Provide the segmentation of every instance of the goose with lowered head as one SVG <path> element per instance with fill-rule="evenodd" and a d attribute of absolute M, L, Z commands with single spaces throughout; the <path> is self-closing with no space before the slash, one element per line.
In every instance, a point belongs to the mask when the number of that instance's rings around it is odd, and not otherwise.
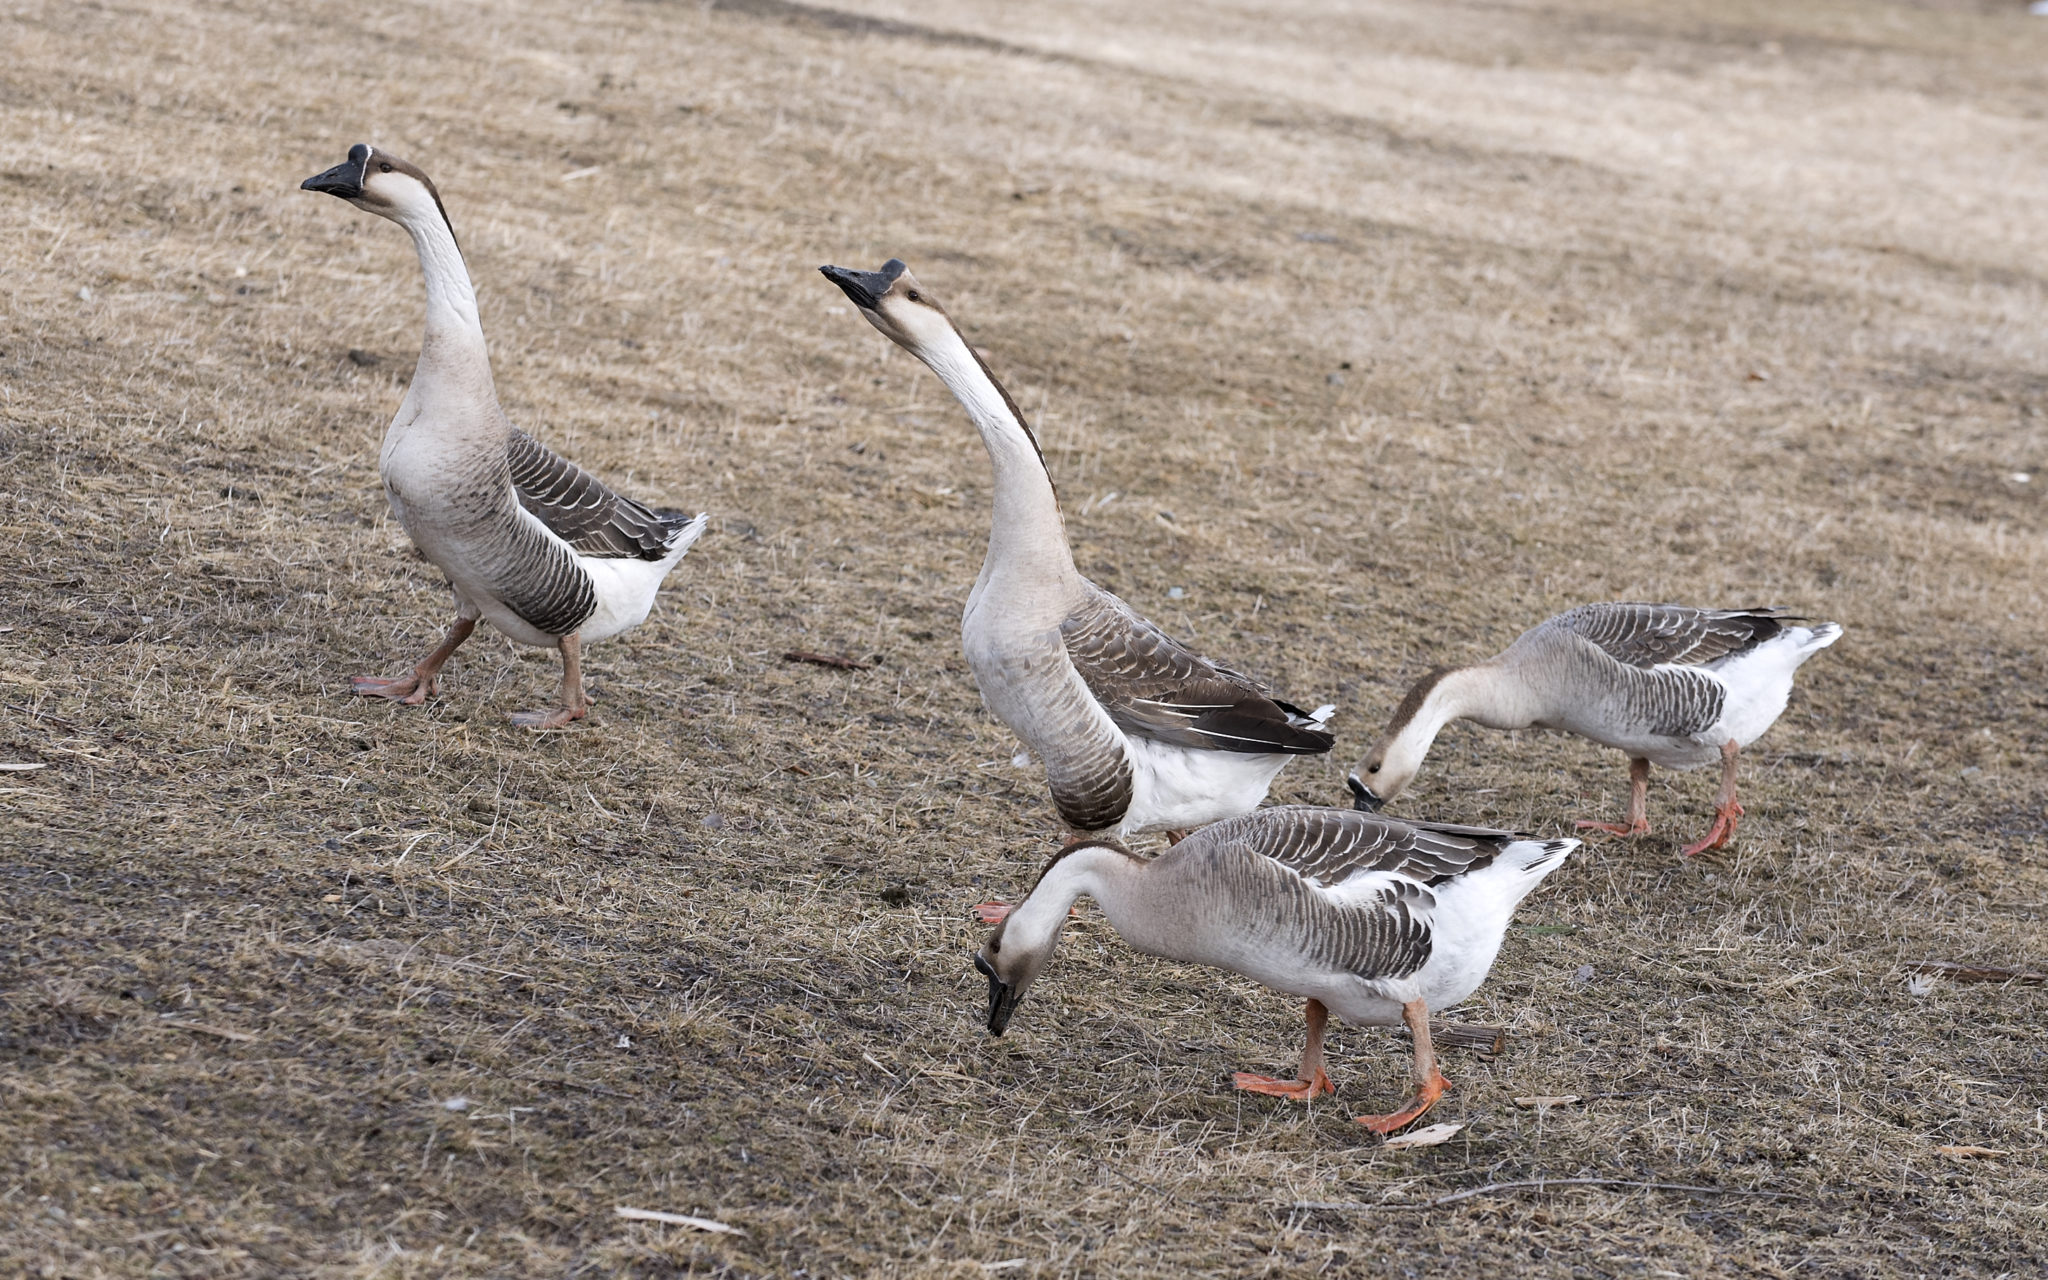
<path fill-rule="evenodd" d="M 982 437 L 993 467 L 993 511 L 987 553 L 963 614 L 962 646 L 986 704 L 1043 763 L 1053 801 L 1068 827 L 1083 833 L 1183 832 L 1259 806 L 1281 768 L 1294 756 L 1327 752 L 1334 740 L 1323 724 L 1334 707 L 1307 713 L 1270 695 L 1253 680 L 1191 651 L 1076 570 L 1052 477 L 1022 412 L 939 304 L 898 259 L 874 272 L 822 267 L 871 325 L 926 364 L 959 401 Z"/>
<path fill-rule="evenodd" d="M 622 633 L 646 619 L 662 581 L 705 530 L 706 517 L 656 511 L 617 492 L 513 426 L 499 405 L 473 287 L 438 190 L 420 169 L 386 152 L 357 143 L 345 162 L 303 182 L 303 189 L 329 194 L 400 225 L 412 238 L 427 284 L 425 328 L 417 369 L 382 444 L 378 466 L 390 504 L 415 546 L 447 576 L 455 594 L 456 616 L 442 643 L 403 676 L 354 678 L 351 692 L 417 706 L 434 693 L 441 667 L 483 618 L 518 643 L 559 649 L 563 673 L 556 707 L 512 716 L 522 728 L 558 728 L 584 716 L 588 705 L 580 670 L 582 645 Z"/>
<path fill-rule="evenodd" d="M 1580 843 L 1576 840 L 1532 840 L 1507 831 L 1393 820 L 1351 810 L 1275 806 L 1206 827 L 1149 862 L 1108 841 L 1082 841 L 1061 851 L 975 956 L 975 965 L 989 980 L 987 1030 L 1000 1036 L 1049 961 L 1076 898 L 1091 896 L 1125 943 L 1146 954 L 1226 969 L 1306 1000 L 1307 1044 L 1294 1080 L 1239 1073 L 1238 1089 L 1304 1100 L 1335 1091 L 1324 1067 L 1323 1040 L 1328 1014 L 1355 1025 L 1406 1025 L 1413 1036 L 1414 1096 L 1394 1113 L 1357 1117 L 1368 1129 L 1389 1134 L 1421 1117 L 1450 1086 L 1436 1066 L 1428 1014 L 1467 998 L 1486 979 L 1516 905 Z"/>
<path fill-rule="evenodd" d="M 1798 667 L 1840 637 L 1843 628 L 1830 621 L 1806 627 L 1777 608 L 1708 609 L 1669 604 L 1599 603 L 1574 608 L 1527 631 L 1499 655 L 1473 666 L 1432 670 L 1410 688 L 1384 730 L 1347 779 L 1358 809 L 1376 810 L 1408 787 L 1440 729 L 1452 719 L 1468 719 L 1492 729 L 1545 728 L 1572 733 L 1625 752 L 1630 760 L 1631 793 L 1626 818 L 1620 823 L 1581 821 L 1578 828 L 1631 837 L 1648 832 L 1646 784 L 1651 764 L 1682 770 L 1720 761 L 1722 773 L 1714 823 L 1704 836 L 1681 851 L 1688 856 L 1725 844 L 1744 812 L 1737 800 L 1738 752 L 1759 738 L 1783 714 Z"/>

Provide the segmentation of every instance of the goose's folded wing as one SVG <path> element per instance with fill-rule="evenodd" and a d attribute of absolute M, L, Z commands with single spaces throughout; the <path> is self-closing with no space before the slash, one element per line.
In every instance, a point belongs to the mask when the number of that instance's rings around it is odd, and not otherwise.
<path fill-rule="evenodd" d="M 1488 828 L 1396 820 L 1361 811 L 1300 806 L 1272 808 L 1229 821 L 1236 833 L 1252 850 L 1315 885 L 1341 896 L 1354 881 L 1370 877 L 1397 877 L 1429 888 L 1492 863 L 1506 843 L 1524 838 L 1523 833 Z"/>
<path fill-rule="evenodd" d="M 1704 666 L 1750 649 L 1779 634 L 1785 627 L 1782 608 L 1715 610 L 1667 604 L 1603 603 L 1582 606 L 1559 616 L 1550 624 L 1579 636 L 1615 660 L 1631 667 L 1648 668 L 1666 665 Z"/>
<path fill-rule="evenodd" d="M 1492 863 L 1515 833 L 1482 828 L 1403 823 L 1356 811 L 1282 807 L 1217 824 L 1197 835 L 1253 855 L 1245 868 L 1249 892 L 1240 893 L 1241 917 L 1266 917 L 1275 939 L 1298 951 L 1304 960 L 1372 978 L 1401 977 L 1417 972 L 1433 954 L 1436 887 Z"/>
<path fill-rule="evenodd" d="M 515 429 L 507 450 L 512 482 L 521 505 L 581 554 L 607 559 L 630 558 L 658 561 L 664 558 L 678 533 L 688 522 L 688 517 L 661 514 L 610 489 L 598 479 L 521 431 Z"/>
<path fill-rule="evenodd" d="M 1309 754 L 1329 751 L 1335 739 L 1304 712 L 1269 696 L 1249 679 L 1200 657 L 1100 589 L 1059 628 L 1069 657 L 1091 692 L 1124 732 L 1184 748 L 1260 754 Z"/>

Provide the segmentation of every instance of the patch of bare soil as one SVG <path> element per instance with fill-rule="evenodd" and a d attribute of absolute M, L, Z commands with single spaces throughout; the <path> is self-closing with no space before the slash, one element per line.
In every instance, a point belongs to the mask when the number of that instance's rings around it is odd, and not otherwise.
<path fill-rule="evenodd" d="M 2044 670 L 2048 26 L 2012 4 L 906 4 L 901 2 L 80 4 L 17 0 L 0 90 L 0 763 L 0 828 L 0 1273 L 41 1276 L 840 1275 L 2038 1275 L 2048 1263 L 2044 987 L 1929 979 L 1912 961 L 2048 966 L 2048 670 Z M 1341 804 L 1343 771 L 1415 674 L 1493 651 L 1531 622 L 1586 599 L 1785 605 L 1846 626 L 1749 762 L 1738 840 L 1713 861 L 1675 856 L 1707 821 L 1712 777 L 1657 774 L 1650 839 L 1590 847 L 1528 903 L 1467 1018 L 1509 1028 L 1503 1052 L 1448 1057 L 1450 1144 L 1390 1151 L 1349 1120 L 1400 1096 L 1406 1053 L 1385 1031 L 1334 1034 L 1338 1102 L 1307 1108 L 1233 1093 L 1232 1071 L 1285 1069 L 1299 1050 L 1299 1006 L 1237 978 L 1136 956 L 1089 914 L 1003 1041 L 981 1031 L 968 904 L 1023 887 L 1055 839 L 1041 781 L 979 704 L 956 642 L 988 519 L 988 467 L 964 418 L 926 372 L 865 327 L 813 268 L 898 255 L 944 298 L 1040 429 L 1083 569 L 1173 630 L 1306 702 L 1339 701 L 1339 751 L 1289 768 L 1274 798 Z M 449 619 L 449 597 L 387 512 L 375 452 L 418 350 L 419 273 L 400 231 L 296 186 L 364 140 L 434 174 L 476 275 L 502 397 L 517 422 L 640 497 L 714 517 L 645 627 L 588 655 L 597 710 L 571 731 L 533 737 L 504 722 L 553 688 L 554 658 L 480 634 L 419 710 L 350 700 L 346 678 L 410 664 Z M 1624 762 L 1577 741 L 1452 729 L 1399 812 L 1562 831 L 1623 801 Z M 620 1205 L 718 1220 L 739 1234 L 617 1217 Z M 792 648 L 861 659 L 860 671 L 783 661 Z"/>

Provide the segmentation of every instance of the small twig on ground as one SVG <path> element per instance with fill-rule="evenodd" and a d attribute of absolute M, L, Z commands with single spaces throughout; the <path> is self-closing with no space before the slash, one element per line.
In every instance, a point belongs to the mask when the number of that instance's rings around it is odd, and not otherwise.
<path fill-rule="evenodd" d="M 1347 1202 L 1294 1202 L 1294 1209 L 1342 1212 L 1383 1210 L 1412 1211 L 1434 1209 L 1481 1196 L 1525 1189 L 1545 1189 L 1553 1187 L 1606 1187 L 1786 1199 L 1800 1198 L 1794 1194 L 1749 1189 L 1660 1182 L 1593 1178 L 1564 1178 L 1560 1179 L 1537 1179 L 1492 1183 L 1467 1189 L 1426 1201 L 1397 1203 Z"/>
<path fill-rule="evenodd" d="M 61 729 L 72 730 L 76 728 L 74 721 L 29 707 L 16 704 L 8 704 L 8 709 L 18 711 L 33 718 L 55 725 Z"/>
<path fill-rule="evenodd" d="M 667 1225 L 682 1226 L 706 1232 L 733 1234 L 743 1236 L 747 1234 L 744 1230 L 715 1220 L 661 1211 L 619 1206 L 615 1208 L 615 1215 L 628 1220 L 654 1222 Z"/>
<path fill-rule="evenodd" d="M 799 650 L 793 650 L 783 653 L 784 661 L 806 663 L 835 669 L 850 670 L 868 670 L 874 664 L 849 657 Z"/>
<path fill-rule="evenodd" d="M 210 1035 L 237 1042 L 254 1043 L 260 1038 L 251 1033 L 194 1022 L 162 1019 L 159 1025 L 167 1027 Z"/>
<path fill-rule="evenodd" d="M 1114 1174 L 1139 1187 L 1152 1192 L 1163 1200 L 1171 1199 L 1165 1192 L 1152 1184 L 1127 1173 L 1113 1165 L 1104 1163 L 1100 1166 L 1104 1171 Z"/>
<path fill-rule="evenodd" d="M 1906 971 L 1938 975 L 1959 982 L 1999 983 L 2012 982 L 2031 984 L 2048 982 L 2048 974 L 2034 971 L 1945 961 L 1926 960 L 1905 965 Z"/>
<path fill-rule="evenodd" d="M 1505 1028 L 1474 1024 L 1431 1022 L 1430 1031 L 1432 1041 L 1439 1046 L 1477 1049 L 1482 1052 L 1496 1054 L 1503 1051 L 1505 1042 Z"/>

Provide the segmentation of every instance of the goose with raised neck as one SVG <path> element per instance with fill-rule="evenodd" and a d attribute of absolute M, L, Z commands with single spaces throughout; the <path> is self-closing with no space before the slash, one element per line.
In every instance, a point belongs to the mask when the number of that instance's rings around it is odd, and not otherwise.
<path fill-rule="evenodd" d="M 706 517 L 654 510 L 620 494 L 513 426 L 498 403 L 473 285 L 437 188 L 415 165 L 364 144 L 355 145 L 345 162 L 301 183 L 303 189 L 329 194 L 402 226 L 413 241 L 425 281 L 426 311 L 420 359 L 380 450 L 379 471 L 391 506 L 416 547 L 447 576 L 456 597 L 456 617 L 441 643 L 404 675 L 353 678 L 350 692 L 417 706 L 435 693 L 440 670 L 481 618 L 521 644 L 558 648 L 563 671 L 556 706 L 511 717 L 522 728 L 558 728 L 586 715 L 588 704 L 579 669 L 583 645 L 624 632 L 646 619 L 661 583 L 705 529 Z"/>
<path fill-rule="evenodd" d="M 1630 759 L 1630 798 L 1623 822 L 1579 821 L 1578 828 L 1631 838 L 1648 832 L 1647 783 L 1651 764 L 1685 770 L 1720 761 L 1722 771 L 1714 822 L 1706 834 L 1681 850 L 1686 857 L 1726 844 L 1744 812 L 1736 797 L 1739 752 L 1762 736 L 1784 712 L 1798 667 L 1842 635 L 1837 622 L 1803 625 L 1780 608 L 1714 609 L 1668 604 L 1610 602 L 1580 606 L 1528 630 L 1500 654 L 1473 666 L 1433 670 L 1411 685 L 1381 734 L 1346 779 L 1358 809 L 1376 810 L 1408 788 L 1439 731 L 1452 720 L 1466 719 L 1492 729 L 1542 728 L 1572 733 L 1625 752 Z"/>
<path fill-rule="evenodd" d="M 1055 489 L 1041 451 L 1020 409 L 941 306 L 898 259 L 873 272 L 827 266 L 821 269 L 876 329 L 925 363 L 964 407 L 986 446 L 993 470 L 991 527 L 986 555 L 962 617 L 963 650 L 987 705 L 1043 763 L 1052 797 L 1065 824 L 1077 833 L 1182 832 L 1256 808 L 1289 758 L 1329 751 L 1334 739 L 1323 726 L 1333 706 L 1308 713 L 1275 698 L 1249 678 L 1197 655 L 1076 570 Z"/>
<path fill-rule="evenodd" d="M 1075 900 L 1090 896 L 1126 944 L 1149 955 L 1224 968 L 1306 1000 L 1307 1044 L 1295 1079 L 1238 1073 L 1236 1088 L 1304 1101 L 1334 1090 L 1322 1057 L 1327 1016 L 1356 1025 L 1406 1025 L 1413 1035 L 1414 1095 L 1393 1113 L 1356 1117 L 1375 1132 L 1390 1133 L 1420 1118 L 1449 1086 L 1435 1064 L 1428 1014 L 1468 998 L 1489 973 L 1516 905 L 1579 844 L 1577 840 L 1538 840 L 1495 829 L 1403 822 L 1353 810 L 1276 806 L 1208 826 L 1148 861 L 1109 841 L 1082 841 L 1060 852 L 975 956 L 975 966 L 988 980 L 987 1029 L 1000 1037 L 1050 960 Z"/>

